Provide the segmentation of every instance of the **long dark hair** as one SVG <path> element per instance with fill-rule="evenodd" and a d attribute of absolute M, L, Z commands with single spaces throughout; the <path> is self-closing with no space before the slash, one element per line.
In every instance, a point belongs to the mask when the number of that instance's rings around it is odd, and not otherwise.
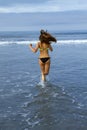
<path fill-rule="evenodd" d="M 40 33 L 39 39 L 41 42 L 42 44 L 44 42 L 50 44 L 52 42 L 56 42 L 57 41 L 55 37 L 54 37 L 49 33 L 47 31 L 41 30 Z"/>

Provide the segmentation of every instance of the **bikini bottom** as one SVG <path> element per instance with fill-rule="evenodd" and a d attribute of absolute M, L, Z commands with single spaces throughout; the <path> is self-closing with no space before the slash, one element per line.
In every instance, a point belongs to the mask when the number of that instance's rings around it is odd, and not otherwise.
<path fill-rule="evenodd" d="M 44 63 L 46 63 L 50 58 L 51 57 L 48 57 L 44 58 L 38 58 Z"/>

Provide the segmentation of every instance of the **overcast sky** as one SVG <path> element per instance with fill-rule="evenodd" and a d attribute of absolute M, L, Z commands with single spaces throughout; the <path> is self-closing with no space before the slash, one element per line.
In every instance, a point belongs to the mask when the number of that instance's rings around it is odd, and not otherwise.
<path fill-rule="evenodd" d="M 35 30 L 43 28 L 51 30 L 51 29 L 56 30 L 60 30 L 67 29 L 71 30 L 72 29 L 82 30 L 87 29 L 87 0 L 0 0 L 0 31 L 8 31 L 17 30 L 21 31 L 26 30 Z M 71 12 L 71 13 L 68 12 L 72 11 Z M 73 12 L 75 13 L 72 13 Z"/>
<path fill-rule="evenodd" d="M 18 13 L 23 12 L 54 12 L 59 11 L 74 10 L 87 10 L 87 0 L 0 0 L 0 13 L 9 13 L 14 12 Z"/>

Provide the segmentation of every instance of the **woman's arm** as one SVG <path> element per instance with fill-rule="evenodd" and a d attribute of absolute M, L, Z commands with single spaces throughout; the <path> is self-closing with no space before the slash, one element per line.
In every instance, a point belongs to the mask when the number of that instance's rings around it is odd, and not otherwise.
<path fill-rule="evenodd" d="M 32 44 L 29 44 L 29 48 L 30 48 L 32 52 L 36 53 L 38 50 L 38 43 L 37 43 L 35 48 L 32 47 Z"/>
<path fill-rule="evenodd" d="M 53 51 L 53 49 L 50 43 L 49 47 L 50 51 Z"/>

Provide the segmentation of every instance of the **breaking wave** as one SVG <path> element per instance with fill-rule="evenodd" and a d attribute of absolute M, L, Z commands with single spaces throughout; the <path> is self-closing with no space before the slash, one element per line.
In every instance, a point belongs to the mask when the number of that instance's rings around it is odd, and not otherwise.
<path fill-rule="evenodd" d="M 31 43 L 34 44 L 35 44 L 39 41 L 33 40 L 35 41 L 0 41 L 0 45 L 8 45 L 18 44 L 21 45 L 19 44 L 24 45 L 26 44 L 27 45 Z M 85 40 L 60 40 L 56 42 L 60 45 L 67 44 L 87 44 L 87 39 L 83 39 Z"/>

